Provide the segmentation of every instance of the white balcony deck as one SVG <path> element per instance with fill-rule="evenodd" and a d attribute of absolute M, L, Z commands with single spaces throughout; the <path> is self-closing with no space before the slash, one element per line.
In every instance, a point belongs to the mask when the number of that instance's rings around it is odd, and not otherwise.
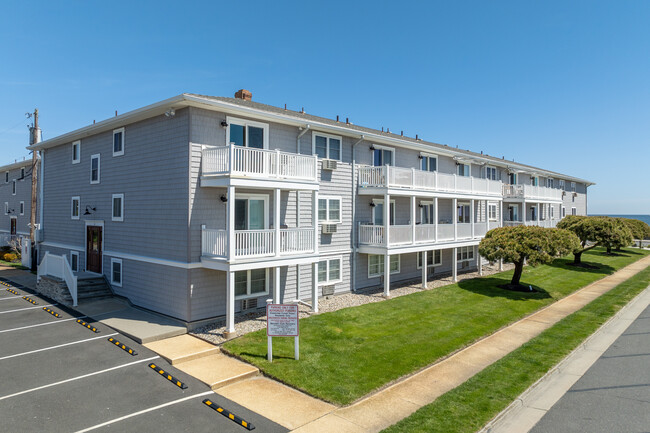
<path fill-rule="evenodd" d="M 358 178 L 359 192 L 363 193 L 364 188 L 390 188 L 428 192 L 436 192 L 494 196 L 496 198 L 502 198 L 502 182 L 472 177 L 466 177 L 443 173 L 425 171 L 412 168 L 406 168 L 387 166 L 378 167 L 362 166 L 358 168 Z"/>
<path fill-rule="evenodd" d="M 503 184 L 503 198 L 520 199 L 528 201 L 533 201 L 538 200 L 546 202 L 548 201 L 557 202 L 562 202 L 562 190 L 540 186 L 524 185 L 511 185 Z"/>
<path fill-rule="evenodd" d="M 543 220 L 535 221 L 537 220 L 517 221 L 503 221 L 503 227 L 510 226 L 518 226 L 522 225 L 531 226 L 537 226 L 547 228 L 555 228 L 560 220 L 556 219 L 549 220 Z"/>
<path fill-rule="evenodd" d="M 366 224 L 359 224 L 358 229 L 358 240 L 359 246 L 388 247 L 418 246 L 459 241 L 467 241 L 478 240 L 486 235 L 488 228 L 488 224 L 484 222 L 480 223 L 458 223 L 455 231 L 453 224 L 434 224 L 416 225 L 413 227 L 410 225 L 393 225 L 389 226 L 389 242 L 386 246 L 385 231 L 385 226 Z"/>
<path fill-rule="evenodd" d="M 314 254 L 314 228 L 299 228 L 279 229 L 279 250 L 276 251 L 276 244 L 275 239 L 276 233 L 274 229 L 258 230 L 236 230 L 234 234 L 234 241 L 233 256 L 229 258 L 228 239 L 228 231 L 221 229 L 214 229 L 202 228 L 202 256 L 209 258 L 223 259 L 229 261 L 285 256 Z"/>
<path fill-rule="evenodd" d="M 285 152 L 236 146 L 232 145 L 221 147 L 204 147 L 202 154 L 202 180 L 227 179 L 256 180 L 254 181 L 272 182 L 317 184 L 317 156 L 303 155 Z M 201 182 L 205 186 L 223 186 L 223 182 Z"/>

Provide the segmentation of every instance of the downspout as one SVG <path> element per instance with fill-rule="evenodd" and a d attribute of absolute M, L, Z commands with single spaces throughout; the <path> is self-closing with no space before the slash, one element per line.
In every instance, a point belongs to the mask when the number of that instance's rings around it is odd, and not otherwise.
<path fill-rule="evenodd" d="M 357 257 L 356 220 L 356 206 L 357 192 L 355 188 L 357 183 L 355 182 L 356 172 L 356 146 L 365 140 L 365 136 L 361 135 L 358 141 L 352 145 L 352 183 L 351 187 L 352 197 L 352 250 L 353 254 L 352 261 L 352 268 L 351 272 L 352 276 L 352 291 L 356 291 L 356 273 Z"/>
<path fill-rule="evenodd" d="M 300 223 L 301 214 L 300 203 L 300 190 L 296 190 L 296 227 L 300 228 L 301 224 Z M 310 130 L 310 125 L 306 124 L 304 128 L 301 127 L 301 132 L 298 134 L 296 142 L 296 153 L 300 155 L 300 140 L 303 135 Z M 299 300 L 300 298 L 300 265 L 296 265 L 296 299 Z M 316 228 L 313 229 L 316 230 Z"/>

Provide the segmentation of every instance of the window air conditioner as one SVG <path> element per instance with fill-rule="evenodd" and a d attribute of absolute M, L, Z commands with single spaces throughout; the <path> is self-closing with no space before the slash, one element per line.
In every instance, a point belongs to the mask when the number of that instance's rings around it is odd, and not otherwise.
<path fill-rule="evenodd" d="M 256 309 L 258 305 L 258 298 L 249 298 L 251 299 L 247 299 L 241 300 L 241 309 L 242 311 L 247 310 Z"/>
<path fill-rule="evenodd" d="M 337 160 L 329 159 L 323 159 L 322 162 L 322 169 L 325 170 L 336 170 L 337 166 Z"/>
<path fill-rule="evenodd" d="M 337 231 L 337 225 L 335 224 L 323 224 L 322 227 L 322 233 L 325 234 L 329 234 L 336 233 Z"/>

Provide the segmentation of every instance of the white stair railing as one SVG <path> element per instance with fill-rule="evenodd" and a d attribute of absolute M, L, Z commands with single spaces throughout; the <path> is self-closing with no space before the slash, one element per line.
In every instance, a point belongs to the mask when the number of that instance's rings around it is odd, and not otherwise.
<path fill-rule="evenodd" d="M 52 276 L 64 280 L 67 286 L 73 301 L 73 306 L 77 306 L 78 299 L 77 288 L 77 278 L 74 274 L 65 254 L 60 256 L 51 254 L 46 251 L 37 271 L 37 277 L 39 281 L 43 275 Z"/>

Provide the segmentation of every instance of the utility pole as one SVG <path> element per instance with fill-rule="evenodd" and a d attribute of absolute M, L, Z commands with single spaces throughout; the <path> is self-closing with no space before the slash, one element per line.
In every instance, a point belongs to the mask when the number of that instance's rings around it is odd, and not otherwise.
<path fill-rule="evenodd" d="M 33 149 L 32 164 L 31 203 L 30 222 L 30 239 L 32 243 L 32 247 L 34 246 L 36 221 L 37 197 L 38 173 L 38 164 L 37 151 Z M 35 145 L 41 141 L 41 131 L 39 127 L 38 109 L 35 109 L 33 114 L 34 120 L 33 126 L 30 130 L 30 145 Z"/>

